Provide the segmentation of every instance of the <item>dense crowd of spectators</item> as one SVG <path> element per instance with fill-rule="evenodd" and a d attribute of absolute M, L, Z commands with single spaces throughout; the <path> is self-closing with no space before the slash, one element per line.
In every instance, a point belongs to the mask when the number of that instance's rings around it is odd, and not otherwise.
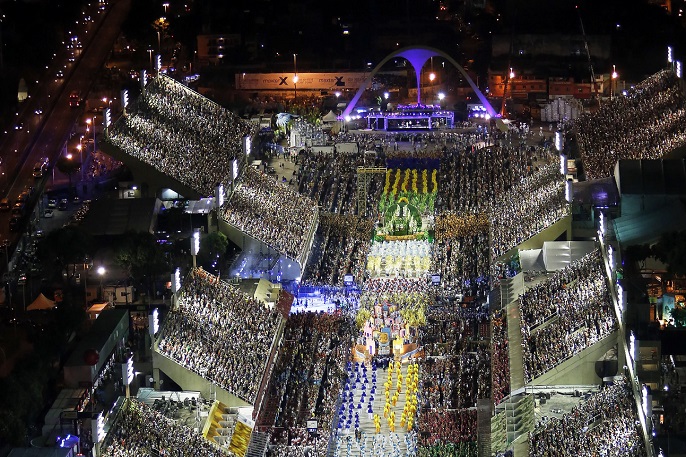
<path fill-rule="evenodd" d="M 327 213 L 321 213 L 317 232 L 310 255 L 310 259 L 303 275 L 304 284 L 329 285 L 335 285 L 340 286 L 344 284 L 345 275 L 352 275 L 356 282 L 361 282 L 364 276 L 366 259 L 371 245 L 371 238 L 374 225 L 373 221 L 352 215 L 346 215 Z"/>
<path fill-rule="evenodd" d="M 240 398 L 251 403 L 255 401 L 257 392 L 278 327 L 282 319 L 278 312 L 199 268 L 191 271 L 183 284 L 180 294 L 178 309 L 168 314 L 159 337 L 158 350 L 162 354 Z"/>
<path fill-rule="evenodd" d="M 318 208 L 312 200 L 303 196 L 252 167 L 246 167 L 234 192 L 223 208 L 223 218 L 229 223 L 237 227 L 244 232 L 296 260 L 301 260 L 309 249 L 310 237 L 313 237 L 318 215 Z"/>
<path fill-rule="evenodd" d="M 519 304 L 522 323 L 533 329 L 548 320 L 559 312 L 561 307 L 564 308 L 584 297 L 578 295 L 603 286 L 604 282 L 603 265 L 600 250 L 596 249 L 548 276 L 544 282 L 527 289 L 526 293 L 521 295 Z"/>
<path fill-rule="evenodd" d="M 507 323 L 507 315 L 502 311 L 497 311 L 491 316 L 492 332 L 491 348 L 492 354 L 491 360 L 492 382 L 492 398 L 494 405 L 500 404 L 504 397 L 510 394 L 510 375 L 508 334 Z"/>
<path fill-rule="evenodd" d="M 435 222 L 435 238 L 432 262 L 432 271 L 441 274 L 441 288 L 444 294 L 452 296 L 459 294 L 475 296 L 488 285 L 485 276 L 489 270 L 489 258 L 488 219 L 484 214 L 464 214 L 460 215 L 450 212 L 437 216 Z"/>
<path fill-rule="evenodd" d="M 134 399 L 127 399 L 120 410 L 114 427 L 103 446 L 100 454 L 104 457 L 151 457 L 161 455 L 181 455 L 185 457 L 218 457 L 235 456 L 232 452 L 218 446 L 205 439 L 200 433 L 186 426 L 182 425 Z"/>
<path fill-rule="evenodd" d="M 477 444 L 476 442 L 462 442 L 460 443 L 438 443 L 428 446 L 419 447 L 416 457 L 477 457 L 479 454 Z"/>
<path fill-rule="evenodd" d="M 445 453 L 449 448 L 444 445 L 471 442 L 476 440 L 476 405 L 478 399 L 490 397 L 491 379 L 491 355 L 488 349 L 488 334 L 480 335 L 478 328 L 483 325 L 488 325 L 488 311 L 480 306 L 463 306 L 459 303 L 442 299 L 427 308 L 427 321 L 425 326 L 419 330 L 420 343 L 425 350 L 427 358 L 421 364 L 421 372 L 419 394 L 421 401 L 421 412 L 418 423 L 420 434 L 420 445 L 433 447 L 436 456 L 447 456 L 456 454 Z"/>
<path fill-rule="evenodd" d="M 231 112 L 170 78 L 159 74 L 150 80 L 138 98 L 131 102 L 122 118 L 109 127 L 105 141 L 117 147 L 127 154 L 145 163 L 205 196 L 211 196 L 217 183 L 228 183 L 232 175 L 232 159 L 242 156 L 242 138 L 256 134 L 256 126 L 239 118 Z"/>
<path fill-rule="evenodd" d="M 487 349 L 481 345 L 476 345 L 473 351 L 463 351 L 458 355 L 442 355 L 430 357 L 423 365 L 421 388 L 420 393 L 424 402 L 423 407 L 430 410 L 471 408 L 476 406 L 477 398 L 489 398 L 490 390 L 491 357 Z"/>
<path fill-rule="evenodd" d="M 281 457 L 302 456 L 306 446 L 315 447 L 315 441 L 319 440 L 317 447 L 318 455 L 323 456 L 327 454 L 328 434 L 322 432 L 318 438 L 311 437 L 306 428 L 306 421 L 316 414 L 319 430 L 330 430 L 333 423 L 338 395 L 341 390 L 353 335 L 354 326 L 351 320 L 343 316 L 334 316 L 329 314 L 308 312 L 291 315 L 284 334 L 284 344 L 269 387 L 268 404 L 276 406 L 275 417 L 275 425 L 281 432 L 273 436 L 271 446 L 273 454 Z"/>
<path fill-rule="evenodd" d="M 294 172 L 294 176 L 297 180 L 297 188 L 300 193 L 309 197 L 322 207 L 326 211 L 342 214 L 355 214 L 357 210 L 356 185 L 357 184 L 357 166 L 385 166 L 382 162 L 377 160 L 365 162 L 364 153 L 340 154 L 330 154 L 306 151 L 300 154 L 297 158 L 299 169 Z M 367 212 L 374 211 L 383 187 L 384 174 L 372 174 L 367 193 Z"/>
<path fill-rule="evenodd" d="M 420 446 L 429 446 L 442 443 L 450 443 L 475 442 L 477 438 L 477 412 L 475 407 L 470 409 L 452 410 L 433 409 L 431 410 L 425 410 L 420 414 L 418 423 L 419 433 L 419 442 Z"/>
<path fill-rule="evenodd" d="M 542 166 L 532 174 L 526 177 L 518 184 L 496 201 L 491 212 L 490 238 L 492 258 L 496 259 L 519 244 L 552 225 L 570 212 L 568 203 L 565 197 L 565 184 L 564 177 L 560 172 L 559 163 L 552 162 Z"/>
<path fill-rule="evenodd" d="M 486 140 L 488 136 L 488 128 L 474 124 L 469 121 L 455 126 L 459 130 L 454 132 L 440 131 L 412 132 L 378 132 L 370 133 L 354 131 L 340 133 L 335 137 L 336 142 L 357 142 L 359 151 L 377 151 L 389 158 L 398 158 L 437 157 L 437 153 L 449 148 L 460 146 L 466 146 Z"/>
<path fill-rule="evenodd" d="M 624 380 L 620 380 L 596 393 L 592 394 L 587 400 L 574 407 L 572 411 L 559 419 L 554 418 L 539 426 L 529 434 L 530 456 L 553 457 L 642 457 L 647 454 L 630 385 Z"/>
<path fill-rule="evenodd" d="M 611 102 L 604 104 L 594 113 L 581 115 L 573 124 L 573 128 L 576 133 L 584 170 L 588 180 L 612 176 L 615 164 L 619 159 L 656 159 L 664 156 L 676 148 L 686 145 L 686 98 L 681 87 L 681 82 L 673 70 L 662 70 L 628 90 L 626 96 L 617 96 Z"/>
<path fill-rule="evenodd" d="M 290 188 L 247 166 L 223 212 L 224 220 L 294 259 L 303 259 L 319 220 L 311 259 L 302 275 L 304 284 L 341 285 L 347 273 L 364 285 L 360 303 L 365 309 L 384 302 L 400 308 L 434 303 L 434 296 L 483 296 L 493 284 L 488 278 L 496 259 L 569 213 L 557 158 L 546 148 L 528 145 L 519 131 L 502 132 L 466 123 L 459 132 L 339 133 L 334 143 L 357 142 L 356 152 L 328 155 L 304 147 L 297 156 Z M 491 397 L 497 406 L 510 392 L 507 319 L 503 312 L 490 315 L 481 307 L 460 306 L 451 309 L 427 308 L 425 327 L 415 330 L 428 360 L 420 362 L 419 417 L 411 436 L 419 437 L 419 456 L 476 455 L 476 400 Z M 255 134 L 255 127 L 165 76 L 154 77 L 120 122 L 110 128 L 108 142 L 204 195 L 211 195 L 216 183 L 230 180 L 233 157 L 241 157 L 241 137 Z M 278 314 L 202 270 L 193 270 L 184 284 L 178 309 L 168 315 L 158 342 L 160 353 L 253 404 L 280 319 Z M 289 318 L 258 425 L 273 425 L 278 432 L 271 437 L 270 452 L 280 457 L 325 456 L 338 398 L 345 386 L 346 367 L 356 332 L 349 317 L 318 313 L 296 313 Z M 617 325 L 606 286 L 600 255 L 596 251 L 528 290 L 520 299 L 524 380 L 529 381 L 613 332 Z M 409 167 L 438 169 L 439 179 L 431 269 L 441 275 L 441 287 L 433 287 L 427 278 L 366 278 L 365 271 L 384 174 L 372 175 L 367 190 L 367 219 L 357 215 L 357 167 L 363 165 L 405 169 Z M 664 70 L 590 116 L 582 116 L 574 125 L 588 177 L 606 176 L 619 157 L 657 157 L 686 142 L 686 113 L 683 97 L 673 72 Z M 621 382 L 578 406 L 572 414 L 539 427 L 530 437 L 532 455 L 642 455 L 629 386 Z M 184 453 L 190 443 L 204 450 L 186 430 L 178 430 L 131 401 L 109 449 L 111 456 L 146 455 L 151 447 Z M 302 118 L 293 124 L 298 134 L 311 140 L 325 138 Z M 306 431 L 306 419 L 318 418 L 320 433 L 318 439 Z M 196 455 L 215 455 L 215 447 Z M 142 416 L 153 418 L 155 432 Z"/>
<path fill-rule="evenodd" d="M 459 213 L 475 213 L 487 208 L 533 171 L 532 162 L 540 156 L 544 156 L 549 153 L 541 148 L 522 144 L 494 145 L 486 147 L 482 144 L 474 145 L 468 136 L 458 145 L 448 150 L 442 157 L 439 178 L 441 184 L 436 206 L 440 211 L 455 211 Z"/>
<path fill-rule="evenodd" d="M 556 273 L 552 277 L 528 290 L 520 296 L 520 307 L 525 381 L 530 381 L 607 336 L 617 328 L 617 322 L 607 286 L 600 253 L 596 250 L 562 270 Z"/>

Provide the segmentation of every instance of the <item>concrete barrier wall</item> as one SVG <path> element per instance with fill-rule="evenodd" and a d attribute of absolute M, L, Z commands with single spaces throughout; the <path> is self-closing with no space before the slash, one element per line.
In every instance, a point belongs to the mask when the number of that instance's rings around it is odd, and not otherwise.
<path fill-rule="evenodd" d="M 193 200 L 197 200 L 205 196 L 201 195 L 196 191 L 156 169 L 152 166 L 132 156 L 127 154 L 103 139 L 97 143 L 100 150 L 115 159 L 124 163 L 130 170 L 136 182 L 140 183 L 142 196 L 151 196 L 160 197 L 161 191 L 166 188 L 169 188 L 180 194 L 185 198 Z"/>
<path fill-rule="evenodd" d="M 519 245 L 508 251 L 503 255 L 498 258 L 501 259 L 508 259 L 519 250 L 542 249 L 544 242 L 557 240 L 561 235 L 565 234 L 564 241 L 569 241 L 571 238 L 572 222 L 572 218 L 571 214 L 562 218 L 547 228 L 535 235 L 519 244 Z"/>
<path fill-rule="evenodd" d="M 538 377 L 528 384 L 533 386 L 548 385 L 598 385 L 603 381 L 596 373 L 595 368 L 596 362 L 609 350 L 615 347 L 618 343 L 618 338 L 619 332 L 615 331 L 607 337 L 549 371 Z M 625 363 L 622 351 L 618 351 L 618 367 L 622 367 Z"/>
<path fill-rule="evenodd" d="M 159 389 L 160 371 L 161 371 L 175 382 L 184 390 L 199 391 L 206 398 L 211 398 L 211 383 L 197 374 L 179 365 L 155 350 L 153 352 L 153 374 L 156 384 Z M 230 407 L 236 406 L 237 407 L 252 406 L 243 400 L 223 389 L 216 387 L 216 400 L 221 402 Z M 249 372 L 245 376 L 252 376 Z"/>

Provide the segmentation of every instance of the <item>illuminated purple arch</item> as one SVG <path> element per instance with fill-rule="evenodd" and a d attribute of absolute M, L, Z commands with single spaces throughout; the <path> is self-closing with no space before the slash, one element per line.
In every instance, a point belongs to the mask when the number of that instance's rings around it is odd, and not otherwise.
<path fill-rule="evenodd" d="M 400 49 L 391 53 L 378 63 L 364 81 L 355 95 L 345 109 L 342 114 L 344 118 L 350 114 L 356 105 L 364 91 L 368 88 L 374 75 L 390 60 L 396 57 L 402 57 L 409 61 L 415 70 L 417 81 L 417 103 L 420 104 L 420 82 L 421 70 L 426 62 L 433 56 L 439 56 L 444 58 L 454 66 L 465 78 L 487 111 L 492 117 L 496 117 L 497 114 L 486 98 L 460 64 L 444 52 L 431 47 L 421 46 L 414 46 Z"/>

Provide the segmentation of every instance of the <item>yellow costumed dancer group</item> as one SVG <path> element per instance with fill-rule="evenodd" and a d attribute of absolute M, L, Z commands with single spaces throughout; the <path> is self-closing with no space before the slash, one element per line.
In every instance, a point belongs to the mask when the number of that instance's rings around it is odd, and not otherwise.
<path fill-rule="evenodd" d="M 395 432 L 395 412 L 391 409 L 396 405 L 403 388 L 403 378 L 400 361 L 395 362 L 391 361 L 388 368 L 388 378 L 384 385 L 385 389 L 385 395 L 384 418 L 386 418 L 390 432 Z M 408 432 L 412 429 L 417 410 L 418 372 L 418 365 L 414 364 L 408 364 L 407 377 L 405 381 L 406 397 L 406 401 L 400 419 L 400 428 L 405 427 Z M 374 421 L 376 433 L 380 433 L 381 425 L 381 420 L 379 416 L 375 414 Z M 394 392 L 391 393 L 393 385 L 393 374 L 396 373 L 396 383 Z"/>

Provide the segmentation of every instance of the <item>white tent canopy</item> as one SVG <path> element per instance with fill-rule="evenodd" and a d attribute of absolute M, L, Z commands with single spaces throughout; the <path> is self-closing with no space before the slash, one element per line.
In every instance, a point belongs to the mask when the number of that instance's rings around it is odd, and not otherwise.
<path fill-rule="evenodd" d="M 41 292 L 36 299 L 27 307 L 27 311 L 36 310 L 40 310 L 51 309 L 57 306 L 54 301 L 49 299 L 43 295 Z"/>
<path fill-rule="evenodd" d="M 333 111 L 329 111 L 322 119 L 323 122 L 330 123 L 336 122 L 339 119 Z"/>

